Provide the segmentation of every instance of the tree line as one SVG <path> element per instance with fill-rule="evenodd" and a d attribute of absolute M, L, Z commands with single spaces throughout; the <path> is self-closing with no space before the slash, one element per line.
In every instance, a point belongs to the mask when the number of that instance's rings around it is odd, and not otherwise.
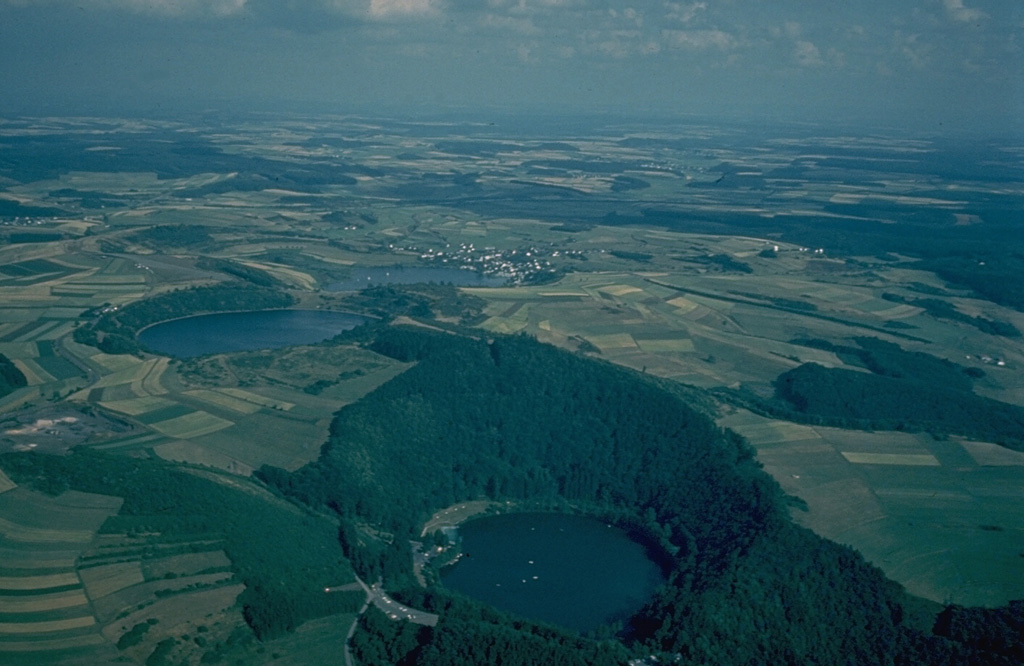
<path fill-rule="evenodd" d="M 428 632 L 367 620 L 356 638 L 365 654 L 386 654 L 398 664 L 497 663 L 579 663 L 578 654 L 597 655 L 609 648 L 596 639 L 536 639 L 546 631 L 534 623 L 476 609 L 474 603 L 440 589 L 420 590 L 411 582 L 409 540 L 418 537 L 418 528 L 437 508 L 468 499 L 559 501 L 593 511 L 617 512 L 661 537 L 670 557 L 668 583 L 624 629 L 618 644 L 636 655 L 655 654 L 689 663 L 928 664 L 969 655 L 972 663 L 1002 663 L 1000 654 L 953 637 L 909 626 L 904 621 L 904 592 L 851 549 L 827 541 L 791 523 L 780 488 L 758 465 L 748 444 L 670 391 L 636 373 L 554 349 L 524 337 L 497 337 L 489 341 L 394 327 L 376 332 L 369 349 L 417 365 L 336 415 L 319 460 L 293 473 L 265 466 L 258 475 L 271 486 L 307 505 L 334 511 L 342 522 L 340 537 L 345 553 L 360 574 L 381 579 L 402 599 L 442 615 L 439 625 Z M 914 361 L 868 341 L 877 361 L 889 369 Z"/>

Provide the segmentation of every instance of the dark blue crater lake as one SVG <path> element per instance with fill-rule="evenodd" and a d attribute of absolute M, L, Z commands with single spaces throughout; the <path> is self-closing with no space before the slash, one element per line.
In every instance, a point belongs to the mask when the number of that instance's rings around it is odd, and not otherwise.
<path fill-rule="evenodd" d="M 507 282 L 504 278 L 483 275 L 473 270 L 450 267 L 415 267 L 392 266 L 388 267 L 353 267 L 349 278 L 326 286 L 329 291 L 357 291 L 368 287 L 392 284 L 404 284 L 427 283 L 445 284 L 450 283 L 456 286 L 501 286 Z"/>
<path fill-rule="evenodd" d="M 138 339 L 142 345 L 157 352 L 179 358 L 189 358 L 208 354 L 283 347 L 320 342 L 365 322 L 367 318 L 349 313 L 320 310 L 272 310 L 217 313 L 171 320 L 153 325 L 139 332 Z"/>
<path fill-rule="evenodd" d="M 493 516 L 471 521 L 459 527 L 464 557 L 441 573 L 446 586 L 505 611 L 583 632 L 618 621 L 624 621 L 637 612 L 665 580 L 661 570 L 648 556 L 645 548 L 622 530 L 593 518 L 551 513 L 524 513 Z"/>

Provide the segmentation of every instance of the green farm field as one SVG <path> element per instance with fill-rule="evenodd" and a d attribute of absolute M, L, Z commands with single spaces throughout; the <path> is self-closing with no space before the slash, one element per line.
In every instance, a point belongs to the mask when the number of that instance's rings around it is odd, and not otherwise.
<path fill-rule="evenodd" d="M 788 493 L 803 500 L 807 508 L 792 510 L 793 517 L 800 523 L 833 540 L 854 546 L 889 576 L 902 582 L 910 592 L 933 600 L 968 605 L 996 605 L 1024 594 L 1024 582 L 1014 577 L 1020 566 L 1024 494 L 1018 482 L 1024 466 L 1024 455 L 992 444 L 957 439 L 935 440 L 930 435 L 885 432 L 859 433 L 831 428 L 792 425 L 739 410 L 719 418 L 719 423 L 744 435 L 757 450 L 759 459 Z"/>
<path fill-rule="evenodd" d="M 293 472 L 319 457 L 334 414 L 413 366 L 362 348 L 356 339 L 180 360 L 110 344 L 104 332 L 91 341 L 80 333 L 136 302 L 212 285 L 289 293 L 296 307 L 359 311 L 386 325 L 413 324 L 484 337 L 523 334 L 579 354 L 633 369 L 700 396 L 717 410 L 719 424 L 747 438 L 765 468 L 792 498 L 792 517 L 819 535 L 853 547 L 911 593 L 935 602 L 995 606 L 1024 597 L 1024 455 L 998 444 L 939 433 L 848 430 L 753 414 L 729 396 L 771 400 L 777 377 L 806 363 L 869 374 L 870 370 L 849 350 L 870 337 L 961 365 L 977 395 L 1024 407 L 1024 342 L 1024 312 L 949 278 L 909 247 L 846 242 L 867 227 L 889 234 L 907 219 L 936 221 L 936 236 L 953 237 L 963 225 L 992 228 L 1023 192 L 1011 179 L 997 185 L 899 172 L 899 159 L 859 168 L 818 165 L 817 152 L 869 150 L 858 143 L 766 142 L 757 152 L 710 140 L 716 130 L 702 127 L 683 137 L 646 127 L 624 141 L 597 134 L 542 146 L 516 140 L 476 154 L 446 144 L 448 128 L 427 124 L 394 132 L 364 120 L 313 121 L 304 117 L 272 130 L 255 122 L 237 134 L 190 128 L 217 160 L 110 171 L 53 169 L 33 181 L 0 180 L 6 198 L 61 210 L 57 217 L 6 221 L 0 230 L 0 349 L 28 384 L 0 397 L 0 451 L 66 452 L 77 445 L 124 459 L 150 459 L 264 496 L 247 478 L 266 464 Z M 235 639 L 245 622 L 237 599 L 244 591 L 220 534 L 184 534 L 165 544 L 156 532 L 100 529 L 121 500 L 68 492 L 51 497 L 17 485 L 0 471 L 0 664 L 147 662 L 161 641 L 173 641 L 177 662 L 195 664 L 205 650 L 215 662 L 300 664 L 340 658 L 354 615 L 342 614 L 309 622 L 263 646 Z M 506 280 L 505 286 L 428 292 L 425 287 L 385 289 L 375 295 L 333 292 L 327 287 L 362 267 L 467 268 Z M 454 523 L 486 505 L 483 500 L 435 517 L 431 525 Z M 884 149 L 909 160 L 918 148 L 894 144 Z M 360 141 L 319 142 L 323 130 L 331 141 L 355 131 Z"/>
<path fill-rule="evenodd" d="M 0 547 L 4 553 L 0 586 L 0 657 L 6 663 L 19 663 L 20 655 L 48 661 L 62 649 L 94 647 L 103 643 L 98 623 L 76 568 L 76 559 L 89 549 L 101 524 L 118 510 L 121 501 L 117 498 L 76 492 L 68 492 L 52 497 L 18 487 L 0 494 Z"/>

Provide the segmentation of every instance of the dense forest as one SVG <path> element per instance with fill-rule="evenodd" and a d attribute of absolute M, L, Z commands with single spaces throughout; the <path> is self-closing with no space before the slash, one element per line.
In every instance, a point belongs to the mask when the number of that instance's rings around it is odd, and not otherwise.
<path fill-rule="evenodd" d="M 871 373 L 806 363 L 784 373 L 776 379 L 774 400 L 764 400 L 737 392 L 728 394 L 755 409 L 793 420 L 864 429 L 928 431 L 938 434 L 957 434 L 994 442 L 1019 450 L 1024 449 L 1024 408 L 976 395 L 972 388 L 973 380 L 985 374 L 981 369 L 963 367 L 921 352 L 906 352 L 897 345 L 874 338 L 856 338 L 859 347 L 836 345 L 820 340 L 799 340 L 794 342 L 834 352 L 846 362 L 866 368 Z"/>
<path fill-rule="evenodd" d="M 411 583 L 409 541 L 418 537 L 418 526 L 436 509 L 465 499 L 547 500 L 587 511 L 616 512 L 661 537 L 662 546 L 672 555 L 667 586 L 628 624 L 621 637 L 634 653 L 678 657 L 681 663 L 789 663 L 854 664 L 1013 663 L 970 636 L 938 635 L 904 623 L 904 592 L 850 549 L 828 542 L 790 523 L 781 491 L 755 461 L 751 450 L 739 437 L 717 428 L 708 417 L 641 375 L 563 352 L 522 337 L 477 340 L 423 331 L 391 329 L 379 332 L 369 346 L 377 352 L 417 365 L 361 400 L 338 411 L 320 459 L 292 474 L 265 466 L 258 475 L 271 486 L 307 505 L 333 510 L 342 522 L 341 544 L 360 576 L 383 580 L 400 597 L 443 616 L 436 628 L 420 630 L 367 617 L 353 641 L 369 664 L 386 654 L 390 664 L 495 663 L 514 664 L 547 663 L 603 663 L 599 655 L 613 649 L 600 640 L 566 638 L 556 630 L 479 609 L 471 602 L 441 590 L 421 590 Z M 881 346 L 877 356 L 893 351 Z"/>
<path fill-rule="evenodd" d="M 225 284 L 213 286 L 194 288 L 166 293 L 118 308 L 111 307 L 105 308 L 91 321 L 75 329 L 74 338 L 76 342 L 93 346 L 109 354 L 129 354 L 141 351 L 136 336 L 141 329 L 161 321 L 211 312 L 256 310 L 288 307 L 296 301 L 293 296 L 279 291 L 236 284 Z"/>

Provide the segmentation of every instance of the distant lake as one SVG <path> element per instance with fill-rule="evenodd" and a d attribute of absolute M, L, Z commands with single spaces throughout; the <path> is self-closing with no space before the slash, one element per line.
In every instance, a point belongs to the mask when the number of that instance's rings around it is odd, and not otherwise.
<path fill-rule="evenodd" d="M 459 527 L 464 557 L 441 573 L 444 585 L 502 610 L 583 632 L 614 622 L 626 620 L 638 611 L 665 580 L 660 568 L 649 558 L 643 546 L 622 530 L 589 517 L 542 513 L 524 513 L 493 516 L 471 521 Z"/>
<path fill-rule="evenodd" d="M 195 316 L 158 323 L 143 330 L 138 335 L 138 340 L 144 346 L 160 353 L 179 358 L 189 358 L 208 354 L 282 347 L 320 342 L 365 322 L 366 318 L 349 313 L 320 310 L 271 310 L 219 313 Z"/>
<path fill-rule="evenodd" d="M 330 284 L 326 288 L 331 291 L 357 291 L 372 286 L 379 286 L 389 284 L 404 284 L 427 283 L 445 284 L 450 283 L 456 286 L 475 286 L 479 287 L 502 286 L 507 282 L 504 278 L 483 275 L 473 270 L 450 267 L 418 267 L 392 266 L 390 267 L 353 267 L 351 276 L 345 280 Z"/>

